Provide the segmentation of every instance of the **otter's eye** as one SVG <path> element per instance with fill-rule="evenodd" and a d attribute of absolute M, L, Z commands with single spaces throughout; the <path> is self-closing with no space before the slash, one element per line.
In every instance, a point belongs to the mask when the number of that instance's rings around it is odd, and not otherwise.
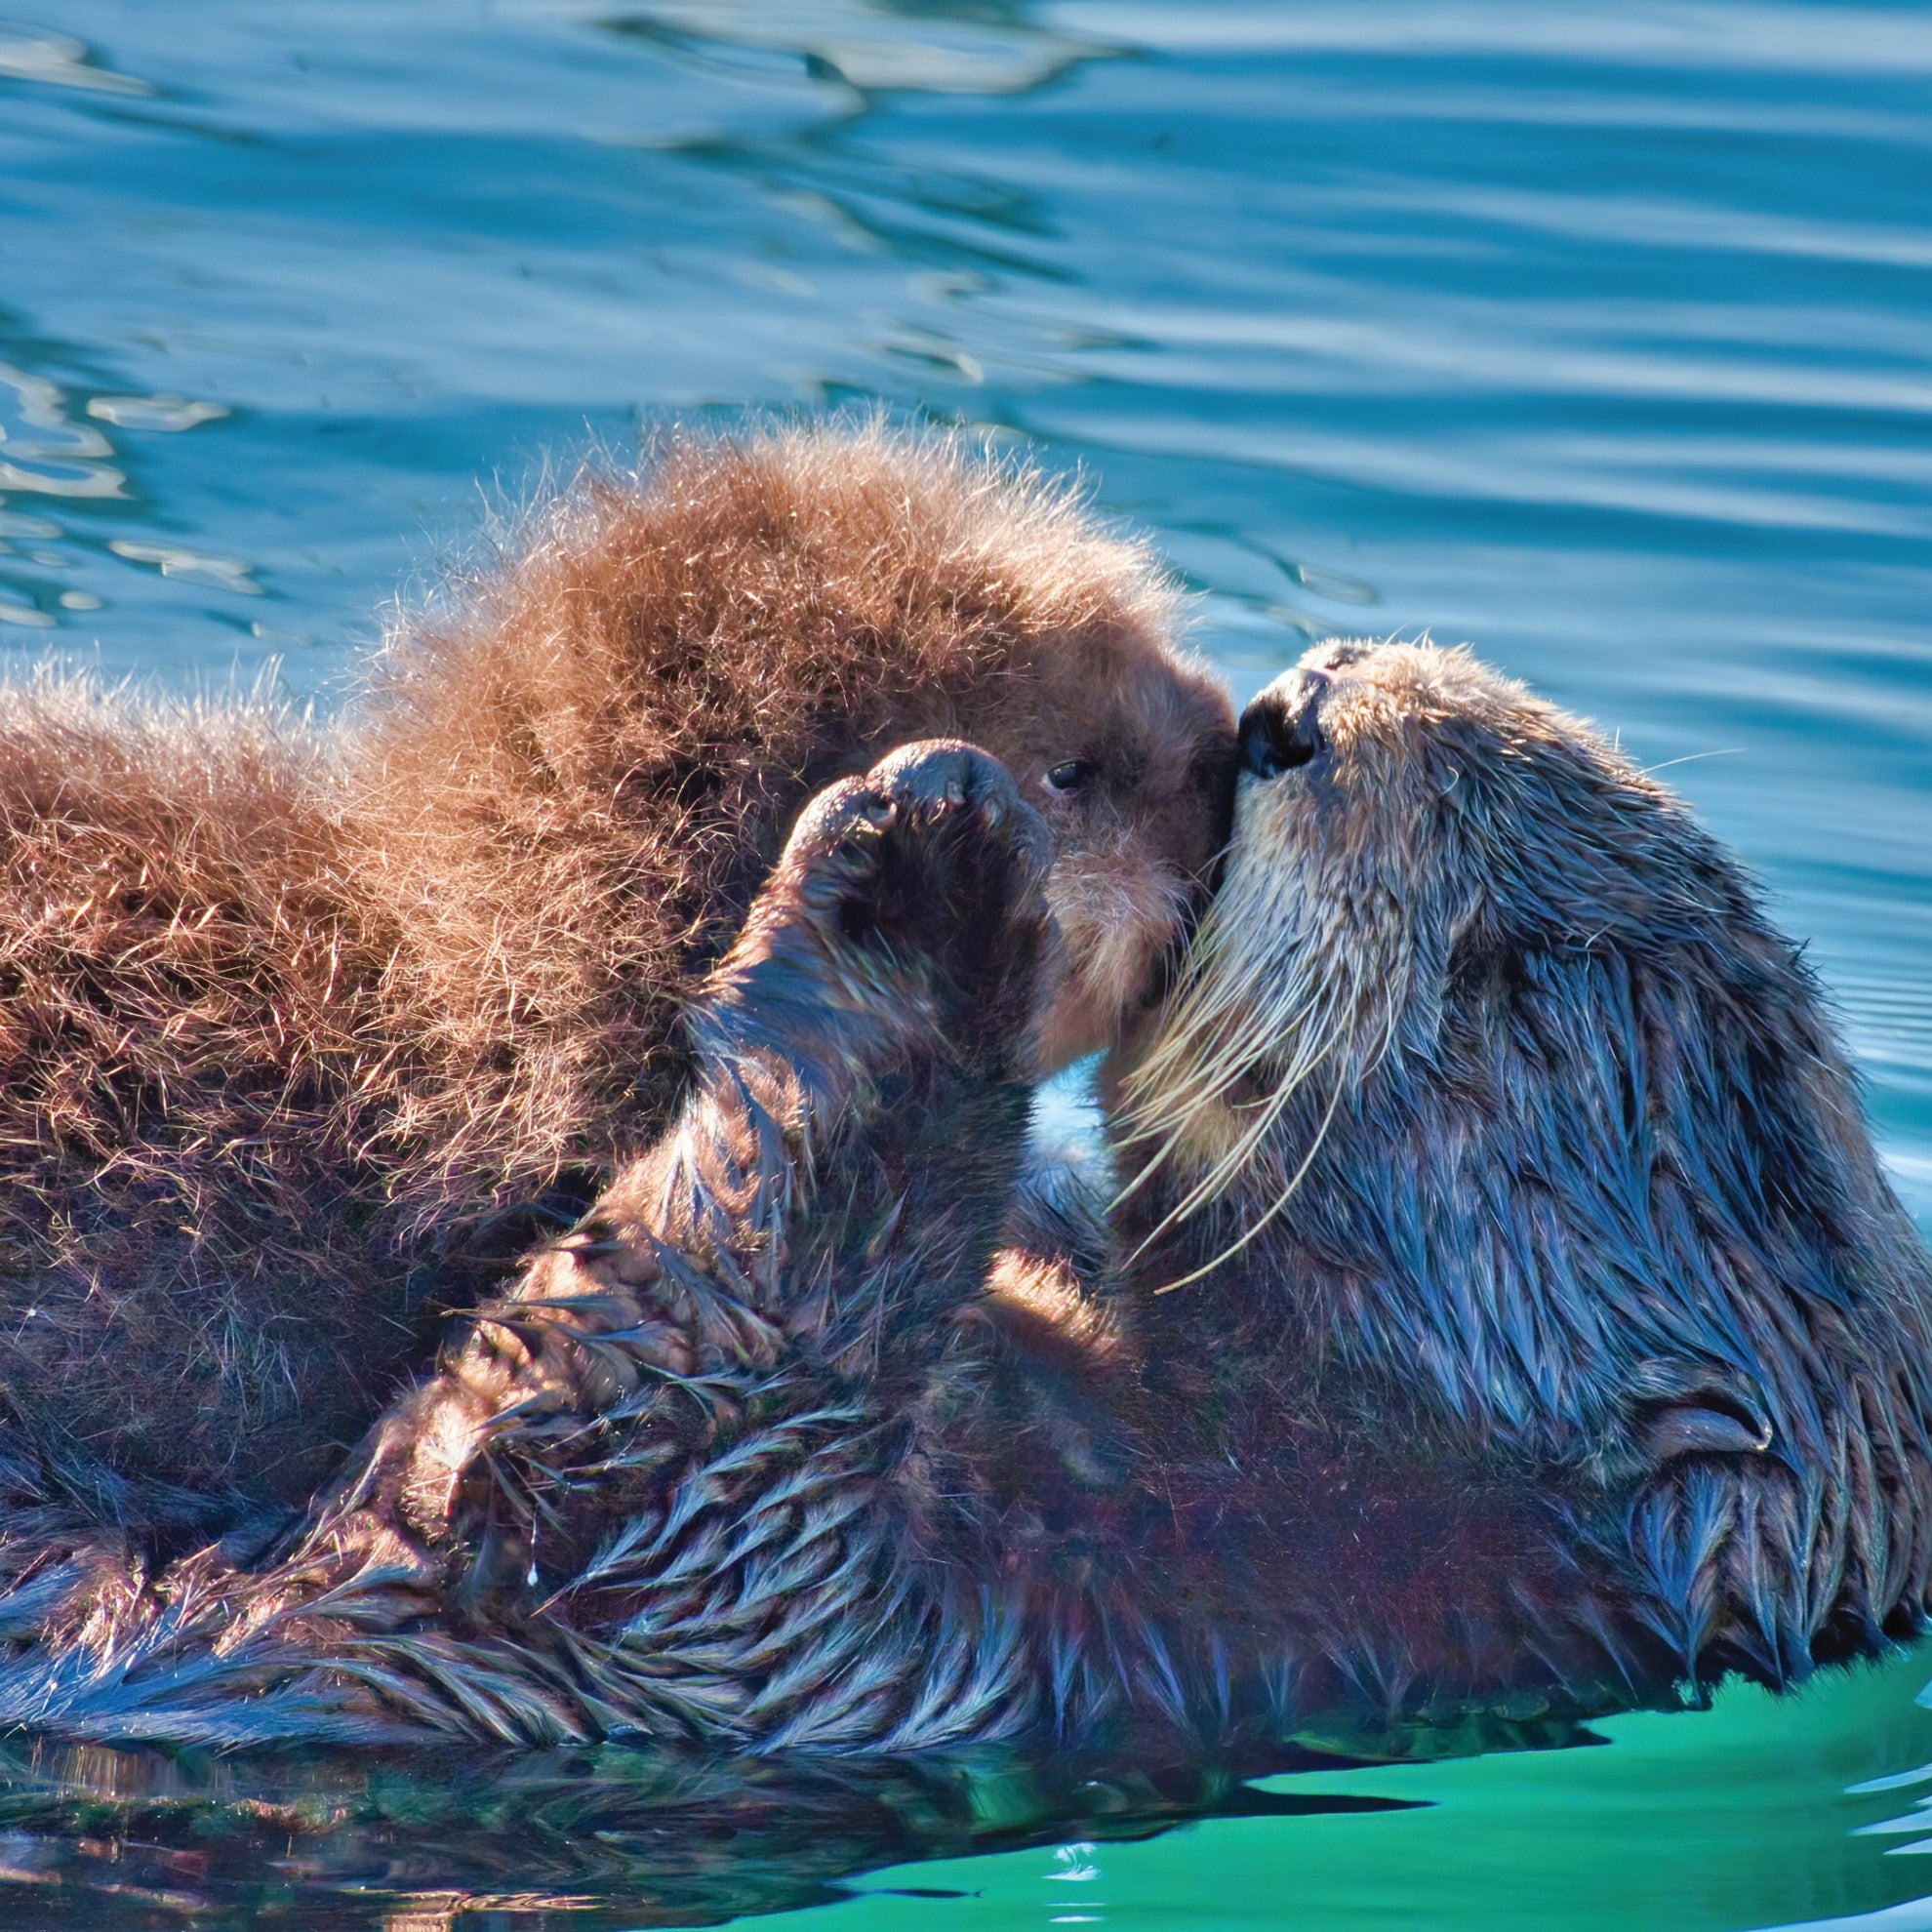
<path fill-rule="evenodd" d="M 1096 768 L 1092 762 L 1084 760 L 1068 760 L 1050 769 L 1044 774 L 1044 783 L 1051 791 L 1065 794 L 1080 791 L 1092 781 Z"/>

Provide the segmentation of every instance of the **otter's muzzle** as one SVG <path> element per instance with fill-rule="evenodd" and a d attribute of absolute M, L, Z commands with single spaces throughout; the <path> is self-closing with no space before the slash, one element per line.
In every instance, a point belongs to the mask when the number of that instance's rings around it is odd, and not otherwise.
<path fill-rule="evenodd" d="M 1319 725 L 1319 707 L 1331 681 L 1321 670 L 1300 669 L 1285 674 L 1260 694 L 1243 712 L 1239 726 L 1239 757 L 1241 770 L 1265 781 L 1306 765 L 1323 748 L 1325 743 Z"/>

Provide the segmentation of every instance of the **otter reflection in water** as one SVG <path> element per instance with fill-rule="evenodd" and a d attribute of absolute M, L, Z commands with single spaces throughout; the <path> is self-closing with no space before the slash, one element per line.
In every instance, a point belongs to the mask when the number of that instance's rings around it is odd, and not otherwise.
<path fill-rule="evenodd" d="M 514 1926 L 517 1932 L 634 1932 L 642 1926 L 706 1925 L 882 1891 L 937 1900 L 959 1898 L 954 1876 L 910 1872 L 854 1884 L 855 1873 L 886 1866 L 1090 1841 L 1081 1848 L 1145 1839 L 1199 1818 L 1374 1816 L 1414 1806 L 1398 1796 L 1260 1790 L 1242 1781 L 1262 1771 L 1336 1769 L 1336 1761 L 1288 1751 L 1242 1764 L 1116 1760 L 1058 1752 L 1030 1756 L 999 1746 L 908 1758 L 734 1757 L 603 1745 L 537 1753 L 440 1750 L 241 1755 L 68 1746 L 0 1747 L 0 1883 L 13 1925 L 84 1925 L 88 1932 L 150 1932 L 159 1923 L 251 1924 L 280 1916 L 308 1932 L 434 1932 Z"/>
<path fill-rule="evenodd" d="M 1109 1228 L 1081 1225 L 1063 1197 L 1020 1213 L 1028 1251 L 991 1262 L 1021 1168 L 1030 1020 L 1059 968 L 1039 888 L 1044 830 L 998 765 L 962 745 L 914 746 L 811 807 L 699 1015 L 699 1077 L 677 1126 L 385 1422 L 348 1479 L 273 1569 L 240 1576 L 208 1553 L 159 1578 L 72 1585 L 0 1681 L 15 1717 L 70 1734 L 205 1739 L 447 1733 L 531 1742 L 697 1734 L 749 1750 L 906 1751 L 986 1738 L 1403 1741 L 1403 1728 L 1552 1723 L 1742 1671 L 1778 1685 L 1919 1628 L 1926 1579 L 1928 1277 L 1923 1250 L 1881 1177 L 1813 986 L 1741 873 L 1671 799 L 1597 738 L 1460 654 L 1398 646 L 1326 652 L 1251 710 L 1227 874 L 1152 1041 L 1119 1079 L 1123 1194 Z"/>

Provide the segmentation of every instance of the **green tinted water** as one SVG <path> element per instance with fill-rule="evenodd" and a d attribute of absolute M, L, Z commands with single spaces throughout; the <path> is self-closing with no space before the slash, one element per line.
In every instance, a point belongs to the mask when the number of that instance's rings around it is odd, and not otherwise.
<path fill-rule="evenodd" d="M 1868 1932 L 1932 1927 L 1932 1900 L 1902 1913 L 1880 1910 L 1932 1892 L 1932 1871 L 1910 1854 L 1932 1852 L 1932 1810 L 1904 1834 L 1859 1835 L 1911 1815 L 1917 1799 L 1932 1800 L 1932 1714 L 1912 1704 L 1932 1658 L 1921 1654 L 1782 1700 L 1736 1688 L 1700 1715 L 1631 1714 L 1601 1725 L 1605 1748 L 1269 1780 L 1268 1790 L 1407 1798 L 1427 1808 L 1357 1816 L 1211 1820 L 1152 1841 L 948 1861 L 880 1873 L 865 1883 L 956 1889 L 951 1901 L 874 1896 L 810 1918 L 823 1932 L 998 1932 L 1056 1924 L 1161 1928 L 1296 1928 L 1301 1932 L 1401 1925 L 1471 1932 L 1546 1932 L 1557 1926 L 1627 1932 L 1810 1925 L 1876 1912 Z M 1847 1789 L 1924 1766 L 1916 1783 L 1874 1793 Z"/>
<path fill-rule="evenodd" d="M 293 1924 L 318 1932 L 499 1932 L 707 1924 L 753 1912 L 829 1932 L 997 1932 L 1056 1925 L 1234 1928 L 1688 1928 L 1832 1927 L 1834 1932 L 1921 1932 L 1932 1925 L 1932 1713 L 1917 1702 L 1932 1657 L 1924 1648 L 1782 1699 L 1734 1687 L 1709 1712 L 1614 1718 L 1593 1747 L 1407 1765 L 1361 1765 L 1239 1783 L 1195 1769 L 1026 1761 L 989 1750 L 947 1762 L 730 1766 L 606 1750 L 417 1761 L 300 1758 L 274 1764 L 18 1747 L 0 1765 L 0 1924 L 100 1926 Z"/>

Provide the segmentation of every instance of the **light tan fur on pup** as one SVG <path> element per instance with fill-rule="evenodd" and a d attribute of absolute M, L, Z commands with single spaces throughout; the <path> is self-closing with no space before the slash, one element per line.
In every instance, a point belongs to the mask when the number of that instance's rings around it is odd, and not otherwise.
<path fill-rule="evenodd" d="M 567 1219 L 665 1118 L 686 1063 L 675 1026 L 684 1000 L 726 944 L 803 799 L 896 743 L 949 734 L 986 745 L 1049 817 L 1060 852 L 1047 889 L 1072 971 L 1045 1028 L 1054 1063 L 1108 1043 L 1150 999 L 1223 829 L 1233 735 L 1222 693 L 1171 648 L 1172 591 L 1144 546 L 1104 532 L 1065 489 L 933 438 L 871 427 L 777 431 L 736 443 L 678 437 L 643 478 L 587 477 L 437 611 L 399 625 L 343 724 L 324 729 L 249 704 L 190 711 L 48 678 L 0 696 L 0 1481 L 21 1550 L 31 1509 L 200 1535 L 248 1498 L 301 1501 L 427 1350 L 443 1310 L 471 1304 L 537 1232 Z"/>

